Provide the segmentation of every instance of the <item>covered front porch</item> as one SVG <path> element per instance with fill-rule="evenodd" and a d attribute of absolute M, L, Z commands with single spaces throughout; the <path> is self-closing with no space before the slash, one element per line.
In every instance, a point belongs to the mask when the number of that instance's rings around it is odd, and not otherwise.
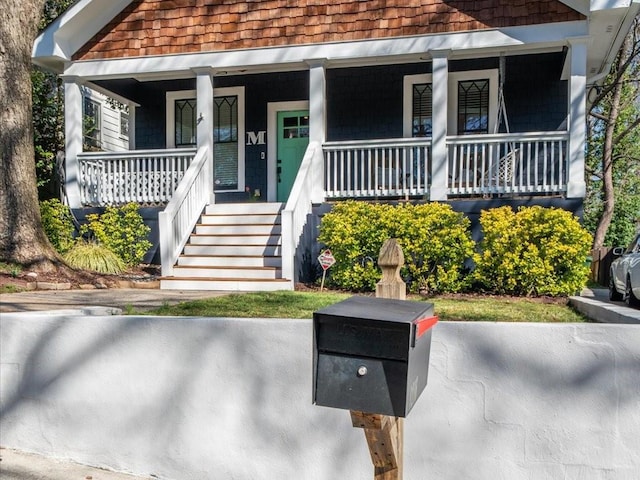
<path fill-rule="evenodd" d="M 587 56 L 583 38 L 532 51 L 517 49 L 510 53 L 488 49 L 484 54 L 434 50 L 404 59 L 376 57 L 363 62 L 316 59 L 273 67 L 261 63 L 250 69 L 199 67 L 178 72 L 121 74 L 116 78 L 93 71 L 93 78 L 66 75 L 66 193 L 72 208 L 99 207 L 133 202 L 162 209 L 158 217 L 163 274 L 167 279 L 179 273 L 186 246 L 198 241 L 241 246 L 246 242 L 269 253 L 269 261 L 242 267 L 273 269 L 278 288 L 292 288 L 299 272 L 300 241 L 314 206 L 346 199 L 432 201 L 451 201 L 463 199 L 510 199 L 551 196 L 566 200 L 584 197 L 584 154 Z M 83 152 L 81 88 L 89 86 L 129 106 L 131 126 L 130 150 L 122 152 Z M 236 237 L 213 238 L 209 232 L 217 228 L 203 223 L 207 216 L 220 215 L 237 203 L 248 203 L 247 210 L 258 211 L 258 203 L 276 203 L 273 222 L 256 238 L 239 227 Z M 236 221 L 226 218 L 226 226 Z"/>

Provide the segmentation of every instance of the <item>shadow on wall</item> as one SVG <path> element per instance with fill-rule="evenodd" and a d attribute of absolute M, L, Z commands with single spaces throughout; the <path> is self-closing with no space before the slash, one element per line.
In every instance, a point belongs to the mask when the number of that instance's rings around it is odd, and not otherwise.
<path fill-rule="evenodd" d="M 342 479 L 371 479 L 372 467 L 362 430 L 352 428 L 348 412 L 311 405 L 311 321 L 296 320 L 226 319 L 151 317 L 98 317 L 19 313 L 2 316 L 2 381 L 0 411 L 4 446 L 74 459 L 78 462 L 169 478 L 216 478 L 253 479 L 271 478 Z M 640 330 L 627 326 L 597 325 L 524 325 L 441 322 L 434 331 L 428 385 L 406 422 L 405 469 L 408 479 L 427 475 L 443 480 L 495 478 L 496 472 L 510 479 L 560 478 L 576 464 L 595 471 L 627 471 L 640 465 L 637 432 L 640 421 L 636 408 L 640 392 Z"/>

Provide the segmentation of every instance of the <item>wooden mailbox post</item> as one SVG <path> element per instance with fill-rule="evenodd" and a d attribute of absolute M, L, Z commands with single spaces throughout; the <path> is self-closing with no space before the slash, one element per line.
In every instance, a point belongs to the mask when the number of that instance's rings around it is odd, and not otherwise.
<path fill-rule="evenodd" d="M 374 480 L 403 480 L 403 437 L 404 419 L 400 417 L 360 412 L 350 411 L 353 427 L 363 428 L 374 467 Z M 404 256 L 401 248 L 395 239 L 388 239 L 383 245 L 380 251 L 378 263 L 382 270 L 382 278 L 376 287 L 376 297 L 400 300 L 406 300 L 406 285 L 400 276 L 400 270 L 404 263 Z"/>

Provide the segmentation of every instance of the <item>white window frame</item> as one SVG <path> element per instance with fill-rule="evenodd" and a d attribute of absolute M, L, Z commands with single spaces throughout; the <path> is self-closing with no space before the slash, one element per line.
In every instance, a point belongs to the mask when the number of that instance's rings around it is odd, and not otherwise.
<path fill-rule="evenodd" d="M 449 72 L 448 77 L 447 121 L 448 135 L 457 135 L 457 114 L 458 92 L 458 83 L 462 81 L 489 79 L 489 116 L 488 121 L 489 133 L 496 133 L 496 125 L 498 114 L 498 93 L 499 69 L 484 69 L 482 70 L 473 70 L 457 72 Z M 418 74 L 404 76 L 403 89 L 403 137 L 412 137 L 413 85 L 418 84 L 429 83 L 433 84 L 431 74 Z"/>
<path fill-rule="evenodd" d="M 95 105 L 98 119 L 98 131 L 96 137 L 92 137 L 98 144 L 98 148 L 102 148 L 103 142 L 103 103 L 100 99 L 93 95 L 91 93 L 88 89 L 83 92 L 82 120 L 82 127 L 83 145 L 87 137 L 84 130 L 84 119 L 87 115 L 85 109 L 85 102 L 87 100 Z"/>
<path fill-rule="evenodd" d="M 131 118 L 128 112 L 123 109 L 122 109 L 120 110 L 119 111 L 119 120 L 120 124 L 119 133 L 120 138 L 127 140 L 129 139 L 129 132 L 131 128 L 131 124 L 130 121 Z M 127 129 L 127 133 L 126 134 L 122 132 L 122 126 L 123 116 L 126 116 Z"/>
<path fill-rule="evenodd" d="M 218 193 L 244 192 L 245 180 L 245 105 L 245 86 L 214 88 L 213 93 L 213 97 L 237 96 L 238 100 L 238 183 L 237 189 L 231 190 L 219 190 Z M 175 100 L 197 99 L 197 90 L 182 90 L 180 91 L 172 91 L 166 92 L 166 145 L 168 149 L 175 149 Z M 201 111 L 197 113 L 198 117 L 201 115 Z"/>

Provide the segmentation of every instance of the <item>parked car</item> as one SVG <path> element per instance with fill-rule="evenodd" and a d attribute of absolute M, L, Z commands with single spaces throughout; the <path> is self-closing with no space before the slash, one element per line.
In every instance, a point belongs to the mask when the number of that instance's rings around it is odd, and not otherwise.
<path fill-rule="evenodd" d="M 609 285 L 609 296 L 611 300 L 623 300 L 630 306 L 640 307 L 640 231 L 635 237 L 626 250 L 622 247 L 613 248 L 613 255 L 618 257 L 613 261 L 611 265 Z"/>

